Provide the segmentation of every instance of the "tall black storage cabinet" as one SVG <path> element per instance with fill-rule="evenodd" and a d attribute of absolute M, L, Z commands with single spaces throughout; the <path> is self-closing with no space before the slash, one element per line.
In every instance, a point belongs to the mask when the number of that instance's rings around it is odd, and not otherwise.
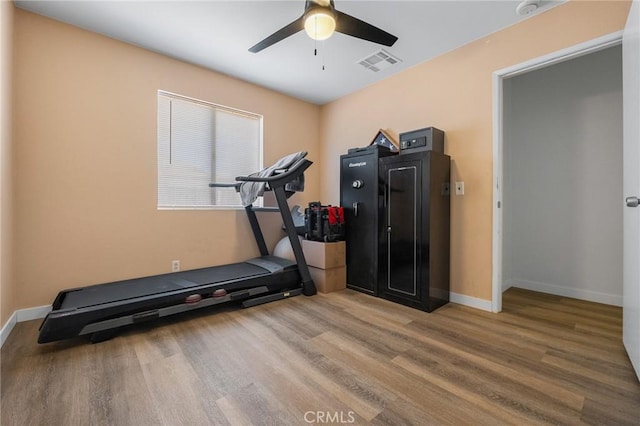
<path fill-rule="evenodd" d="M 341 156 L 341 177 L 340 205 L 344 207 L 345 212 L 346 234 L 347 287 L 370 294 L 377 295 L 378 269 L 378 249 L 380 236 L 383 232 L 379 218 L 382 217 L 383 189 L 379 180 L 379 159 L 394 154 L 386 148 L 373 145 L 367 148 L 353 149 L 347 154 Z"/>
<path fill-rule="evenodd" d="M 384 213 L 380 219 L 384 231 L 379 241 L 379 260 L 378 295 L 390 300 L 430 312 L 449 301 L 449 288 L 450 184 L 450 157 L 436 151 L 424 151 L 383 158 L 379 162 L 380 179 L 385 189 L 383 199 Z"/>

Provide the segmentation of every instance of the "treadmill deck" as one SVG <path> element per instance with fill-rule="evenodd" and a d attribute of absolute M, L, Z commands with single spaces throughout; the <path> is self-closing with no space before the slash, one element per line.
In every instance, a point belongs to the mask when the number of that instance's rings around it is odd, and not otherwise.
<path fill-rule="evenodd" d="M 144 296 L 155 295 L 188 288 L 219 283 L 224 283 L 241 279 L 269 275 L 270 271 L 250 262 L 237 263 L 204 268 L 107 283 L 80 288 L 67 290 L 59 306 L 54 306 L 54 310 L 82 308 L 131 299 Z M 258 258 L 263 262 L 277 262 L 278 266 L 285 268 L 289 266 L 296 266 L 293 262 L 283 259 L 268 256 L 263 258 Z"/>

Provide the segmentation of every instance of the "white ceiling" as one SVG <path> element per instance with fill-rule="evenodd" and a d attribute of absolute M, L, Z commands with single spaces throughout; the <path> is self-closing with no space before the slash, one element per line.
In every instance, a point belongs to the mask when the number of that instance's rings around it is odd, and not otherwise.
<path fill-rule="evenodd" d="M 383 48 L 403 61 L 376 74 L 357 63 L 384 46 L 337 33 L 324 42 L 317 42 L 318 55 L 314 56 L 314 42 L 302 31 L 256 54 L 248 52 L 249 47 L 302 15 L 304 8 L 304 0 L 275 1 L 271 0 L 147 1 L 101 1 L 15 0 L 17 7 L 64 22 L 260 85 L 312 103 L 323 104 L 349 94 L 396 73 L 518 22 L 530 16 L 519 16 L 515 11 L 519 1 L 509 0 L 489 1 L 479 0 L 407 1 L 335 0 L 336 9 L 370 23 L 397 36 L 399 40 L 391 47 Z M 534 15 L 563 2 L 544 0 Z"/>

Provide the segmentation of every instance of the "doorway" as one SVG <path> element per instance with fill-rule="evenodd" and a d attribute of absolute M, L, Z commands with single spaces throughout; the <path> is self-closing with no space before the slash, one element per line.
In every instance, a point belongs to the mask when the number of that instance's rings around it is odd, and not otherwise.
<path fill-rule="evenodd" d="M 622 208 L 620 204 L 622 181 L 621 71 L 618 77 L 619 93 L 611 95 L 605 85 L 588 83 L 608 68 L 606 61 L 619 61 L 615 65 L 621 70 L 620 42 L 622 33 L 616 33 L 547 56 L 494 73 L 494 155 L 493 290 L 492 311 L 502 311 L 502 292 L 511 286 L 622 306 Z M 619 120 L 617 135 L 606 138 L 597 124 L 602 115 L 618 115 L 610 120 Z M 587 85 L 584 93 L 573 96 L 572 91 L 579 91 L 580 84 Z M 559 73 L 565 73 L 564 82 L 555 79 Z M 617 112 L 605 105 L 613 105 L 620 103 Z M 552 99 L 556 92 L 564 94 Z M 616 146 L 608 146 L 614 138 Z M 570 133 L 563 131 L 563 122 Z M 566 72 L 573 76 L 568 81 Z"/>

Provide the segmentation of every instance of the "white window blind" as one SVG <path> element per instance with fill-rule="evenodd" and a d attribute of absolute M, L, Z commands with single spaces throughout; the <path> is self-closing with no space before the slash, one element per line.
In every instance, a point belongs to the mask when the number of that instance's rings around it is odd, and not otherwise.
<path fill-rule="evenodd" d="M 233 188 L 209 188 L 210 182 L 234 183 L 236 176 L 247 175 L 259 171 L 262 167 L 262 116 L 163 92 L 158 92 L 158 208 L 168 209 L 229 208 L 241 207 L 240 197 Z"/>

